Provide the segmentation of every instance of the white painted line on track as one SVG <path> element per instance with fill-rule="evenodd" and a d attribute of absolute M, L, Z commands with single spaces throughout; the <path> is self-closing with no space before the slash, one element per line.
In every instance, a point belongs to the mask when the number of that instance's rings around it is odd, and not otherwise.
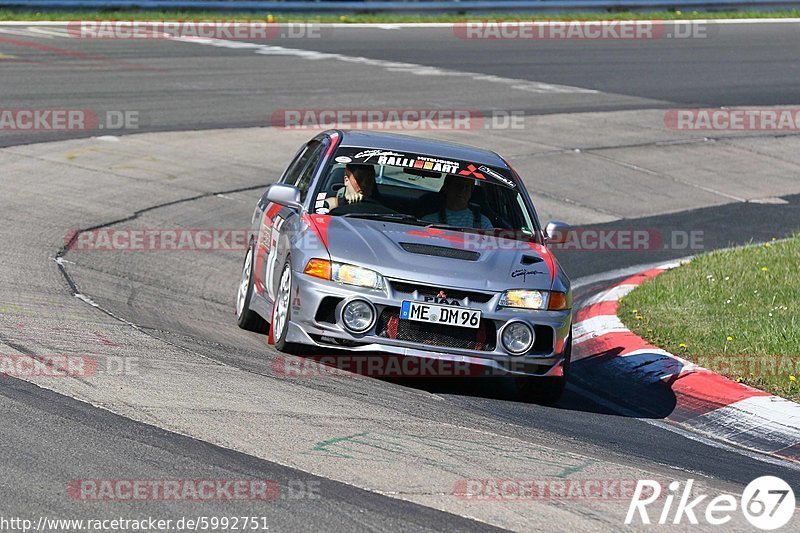
<path fill-rule="evenodd" d="M 676 398 L 676 411 L 696 412 L 695 416 L 680 415 L 677 419 L 667 414 L 677 424 L 689 430 L 698 432 L 753 451 L 780 456 L 780 452 L 797 446 L 800 440 L 800 404 L 742 385 L 738 385 L 725 378 L 662 349 L 655 348 L 626 328 L 618 317 L 616 302 L 611 309 L 604 307 L 600 313 L 574 324 L 574 344 L 616 333 L 630 334 L 632 341 L 610 341 L 605 347 L 618 346 L 628 351 L 612 359 L 615 364 L 626 365 L 626 360 L 631 359 L 634 365 L 621 373 L 633 375 L 634 380 L 652 383 L 692 375 L 694 380 L 688 383 L 677 380 L 669 385 Z M 641 266 L 640 272 L 633 274 L 635 281 L 617 285 L 625 288 L 644 282 L 644 276 L 636 276 L 652 269 Z M 716 406 L 706 411 L 695 399 L 704 397 L 713 401 Z M 610 301 L 604 297 L 611 290 L 604 290 L 588 300 L 597 302 Z M 593 355 L 591 351 L 583 354 L 577 353 L 576 361 Z M 796 454 L 786 456 L 786 461 L 796 460 Z M 672 263 L 658 268 L 664 273 Z M 632 344 L 641 347 L 630 351 Z"/>
<path fill-rule="evenodd" d="M 573 345 L 577 345 L 592 338 L 612 333 L 623 333 L 629 331 L 617 317 L 610 315 L 600 315 L 583 320 L 573 325 Z"/>
<path fill-rule="evenodd" d="M 65 28 L 63 31 L 54 29 L 54 28 L 47 29 L 39 28 L 34 26 L 26 28 L 27 31 L 32 33 L 36 36 L 42 35 L 48 38 L 71 38 Z"/>
<path fill-rule="evenodd" d="M 637 265 L 612 270 L 578 278 L 572 281 L 571 286 L 573 290 L 585 286 L 600 282 L 613 280 L 619 278 L 634 275 L 643 271 L 655 268 L 670 268 L 674 266 L 678 266 L 681 262 L 688 262 L 695 256 L 686 256 L 686 257 L 674 260 L 670 262 L 666 263 L 662 261 Z"/>
<path fill-rule="evenodd" d="M 740 19 L 652 19 L 626 20 L 625 22 L 693 24 L 715 24 L 724 25 L 747 24 L 785 24 L 800 23 L 800 18 L 742 18 Z M 307 21 L 307 23 L 324 28 L 332 28 L 375 29 L 392 30 L 410 28 L 452 28 L 455 23 L 450 22 L 380 23 L 330 23 Z M 67 24 L 69 21 L 2 21 L 0 25 L 57 26 Z M 534 20 L 533 22 L 544 24 L 560 24 L 565 20 Z M 617 23 L 622 21 L 608 20 L 600 21 L 592 20 L 588 20 L 584 22 Z M 301 24 L 305 22 L 277 21 L 271 24 L 283 24 L 292 23 Z M 520 18 L 508 22 L 527 22 L 531 19 Z M 153 22 L 187 22 L 166 19 Z M 220 21 L 226 24 L 237 21 Z M 477 18 L 474 22 L 486 22 Z M 264 21 L 249 21 L 253 22 L 266 22 Z"/>
<path fill-rule="evenodd" d="M 800 465 L 789 461 L 776 458 L 748 448 L 730 445 L 726 443 L 708 438 L 702 435 L 665 421 L 655 419 L 639 417 L 632 411 L 600 396 L 578 387 L 568 382 L 566 389 L 620 415 L 631 418 L 670 432 L 674 433 L 696 442 L 715 448 L 738 454 L 768 464 L 800 471 Z M 667 465 L 676 468 L 681 468 L 673 465 Z"/>
<path fill-rule="evenodd" d="M 774 396 L 753 396 L 719 408 L 686 421 L 685 424 L 699 431 L 714 434 L 731 441 L 741 438 L 745 440 L 767 440 L 778 443 L 792 442 L 797 438 L 797 430 L 800 426 L 800 405 L 787 399 Z"/>
<path fill-rule="evenodd" d="M 616 301 L 628 295 L 637 285 L 631 284 L 619 284 L 621 285 L 616 285 L 605 291 L 599 293 L 585 302 L 583 307 L 603 302 Z"/>
<path fill-rule="evenodd" d="M 323 52 L 279 46 L 219 39 L 192 37 L 180 37 L 168 40 L 235 49 L 251 49 L 257 54 L 275 56 L 294 57 L 311 61 L 328 60 L 379 67 L 391 72 L 404 73 L 421 76 L 445 76 L 467 78 L 477 81 L 483 81 L 505 85 L 516 90 L 544 94 L 596 94 L 601 91 L 571 86 L 551 84 L 547 83 L 454 70 L 419 64 L 375 59 L 361 56 L 352 56 L 343 54 Z"/>
<path fill-rule="evenodd" d="M 692 24 L 718 24 L 722 25 L 743 24 L 800 23 L 800 18 L 771 18 L 749 19 L 655 19 L 607 20 L 583 20 L 579 19 L 561 20 L 533 20 L 520 17 L 514 20 L 509 19 L 503 21 L 514 23 L 523 23 L 532 22 L 538 25 L 560 25 L 566 22 L 586 22 L 599 23 L 603 26 L 617 24 L 624 22 L 629 24 L 636 23 Z M 475 20 L 452 23 L 394 23 L 390 24 L 368 23 L 319 23 L 320 27 L 339 28 L 390 29 L 407 28 L 450 28 L 457 24 L 464 24 L 470 22 L 482 23 L 487 22 L 493 22 L 492 18 L 488 20 L 477 18 Z"/>
<path fill-rule="evenodd" d="M 23 37 L 36 37 L 41 38 L 52 39 L 54 36 L 43 34 L 35 34 L 32 30 L 39 28 L 34 28 L 30 29 L 13 27 L 11 28 L 7 28 L 0 26 L 0 33 L 7 35 L 11 35 Z M 66 34 L 63 36 L 66 37 Z"/>
<path fill-rule="evenodd" d="M 572 290 L 585 286 L 597 283 L 635 275 L 644 271 L 656 268 L 664 270 L 675 268 L 689 262 L 696 256 L 692 255 L 667 261 L 661 261 L 636 265 L 607 271 L 587 276 L 579 277 L 572 281 L 571 286 Z M 742 248 L 759 247 L 764 243 L 759 241 L 747 244 L 725 248 L 714 249 L 713 251 L 723 251 Z M 789 238 L 781 238 L 771 242 L 783 242 Z M 588 305 L 588 302 L 582 306 Z"/>

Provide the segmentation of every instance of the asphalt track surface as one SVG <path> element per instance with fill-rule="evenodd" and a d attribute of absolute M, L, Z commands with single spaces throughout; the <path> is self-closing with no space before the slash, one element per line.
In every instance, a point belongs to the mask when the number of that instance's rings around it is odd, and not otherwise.
<path fill-rule="evenodd" d="M 288 38 L 259 41 L 265 45 L 345 54 L 377 60 L 398 61 L 489 75 L 592 89 L 619 96 L 612 98 L 534 98 L 498 99 L 490 90 L 472 88 L 466 79 L 447 88 L 454 105 L 477 110 L 514 109 L 530 114 L 680 106 L 787 105 L 797 103 L 800 37 L 795 24 L 708 25 L 705 38 L 614 41 L 465 40 L 455 37 L 451 29 L 369 29 L 320 28 L 308 38 Z M 434 79 L 401 72 L 389 81 L 348 65 L 324 59 L 298 70 L 296 60 L 265 62 L 263 57 L 227 48 L 193 46 L 181 42 L 93 40 L 61 38 L 45 34 L 25 34 L 24 26 L 6 27 L 0 34 L 0 52 L 6 55 L 0 89 L 6 108 L 57 105 L 91 105 L 91 110 L 138 110 L 140 131 L 199 129 L 269 125 L 273 110 L 336 107 L 347 109 L 418 106 L 440 100 Z M 64 138 L 64 134 L 4 134 L 0 134 L 0 146 Z M 54 31 L 44 26 L 37 31 Z"/>
<path fill-rule="evenodd" d="M 0 33 L 0 53 L 16 56 L 0 65 L 3 108 L 56 107 L 141 110 L 143 132 L 261 126 L 276 108 L 330 107 L 425 106 L 435 94 L 432 78 L 398 75 L 393 85 L 384 76 L 374 80 L 340 62 L 327 69 L 280 57 L 269 65 L 246 51 L 173 42 L 90 42 Z M 134 421 L 14 379 L 4 378 L 0 388 L 4 425 L 0 445 L 3 452 L 0 512 L 3 516 L 57 514 L 75 516 L 161 514 L 165 516 L 192 514 L 197 509 L 163 503 L 143 509 L 105 503 L 101 510 L 64 499 L 64 481 L 89 477 L 164 478 L 254 478 L 315 480 L 321 484 L 321 501 L 283 500 L 269 508 L 270 522 L 279 529 L 384 530 L 404 529 L 467 530 L 489 528 L 485 524 L 323 478 Z M 615 96 L 563 95 L 499 103 L 491 90 L 469 91 L 469 83 L 451 89 L 457 104 L 482 109 L 525 109 L 529 114 L 667 107 L 674 105 L 761 105 L 798 103 L 797 26 L 745 25 L 719 28 L 713 39 L 626 43 L 464 42 L 431 30 L 338 30 L 322 39 L 293 41 L 291 47 L 416 63 L 478 73 L 600 90 Z M 799 487 L 800 472 L 787 464 L 769 464 L 734 450 L 715 446 L 646 422 L 657 419 L 665 401 L 632 406 L 610 391 L 625 384 L 592 382 L 591 369 L 575 366 L 575 382 L 555 409 L 529 405 L 461 383 L 397 383 L 373 380 L 333 388 L 343 399 L 367 396 L 375 405 L 418 414 L 433 421 L 459 420 L 479 430 L 493 431 L 644 469 L 672 473 L 679 479 L 701 475 L 715 484 L 740 486 L 761 475 L 774 474 Z M 226 291 L 237 280 L 240 257 L 205 258 L 197 266 L 204 292 L 186 303 L 171 299 L 171 290 L 189 286 L 183 260 L 176 265 L 147 257 L 82 258 L 73 256 L 72 277 L 107 310 L 146 329 L 153 337 L 258 375 L 265 373 L 274 351 L 257 336 L 236 331 L 230 312 L 218 303 L 230 301 Z M 800 197 L 794 195 L 781 204 L 730 204 L 652 216 L 635 223 L 662 230 L 704 228 L 707 249 L 783 236 L 800 227 Z M 228 227 L 245 219 L 261 188 L 253 182 L 253 190 L 229 194 L 238 201 L 212 207 L 207 197 L 157 208 L 140 215 L 151 228 L 170 222 L 189 227 Z M 656 250 L 634 254 L 600 253 L 587 260 L 584 253 L 564 254 L 559 258 L 573 279 L 631 266 L 681 257 L 685 251 Z M 7 146 L 65 138 L 64 134 L 2 134 L 0 145 Z M 14 341 L 12 331 L 4 331 L 0 341 L 23 353 L 29 348 Z M 203 514 L 229 514 L 229 507 L 203 504 Z M 215 192 L 242 188 L 221 176 Z M 631 219 L 598 225 L 604 228 L 631 227 Z M 58 201 L 58 192 L 43 192 L 43 205 Z M 633 409 L 637 417 L 619 415 L 613 405 Z M 93 219 L 85 225 L 111 222 L 119 218 L 110 212 L 104 220 Z M 433 393 L 437 402 L 420 401 L 418 393 Z M 577 290 L 579 299 L 602 283 Z M 139 294 L 127 294 L 126 284 L 135 285 Z M 23 212 L 11 212 L 11 220 L 21 220 Z M 65 203 L 80 201 L 66 194 Z M 154 197 L 149 207 L 162 203 Z"/>

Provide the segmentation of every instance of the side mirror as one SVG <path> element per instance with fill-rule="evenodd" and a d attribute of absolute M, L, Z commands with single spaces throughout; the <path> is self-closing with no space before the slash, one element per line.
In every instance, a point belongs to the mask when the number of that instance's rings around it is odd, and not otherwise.
<path fill-rule="evenodd" d="M 568 233 L 570 230 L 570 225 L 563 222 L 555 221 L 549 221 L 545 227 L 544 231 L 545 237 L 549 244 L 562 244 L 567 242 L 568 237 Z"/>
<path fill-rule="evenodd" d="M 298 210 L 302 209 L 301 192 L 297 187 L 285 184 L 275 183 L 267 188 L 266 192 L 262 195 L 261 203 L 265 206 L 270 203 L 274 203 Z"/>

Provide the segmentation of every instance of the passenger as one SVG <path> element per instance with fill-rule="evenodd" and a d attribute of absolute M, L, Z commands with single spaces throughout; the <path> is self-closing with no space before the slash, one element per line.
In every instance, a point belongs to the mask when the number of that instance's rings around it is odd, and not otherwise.
<path fill-rule="evenodd" d="M 343 198 L 334 197 L 326 199 L 332 215 L 339 215 L 351 213 L 372 214 L 387 214 L 396 212 L 383 205 L 375 198 L 376 194 L 375 169 L 373 165 L 349 164 L 345 166 L 344 193 Z"/>
<path fill-rule="evenodd" d="M 423 216 L 422 220 L 455 226 L 479 229 L 489 229 L 493 228 L 491 221 L 481 213 L 478 205 L 470 203 L 475 180 L 451 175 L 447 175 L 440 191 L 444 196 L 445 200 L 439 211 Z"/>

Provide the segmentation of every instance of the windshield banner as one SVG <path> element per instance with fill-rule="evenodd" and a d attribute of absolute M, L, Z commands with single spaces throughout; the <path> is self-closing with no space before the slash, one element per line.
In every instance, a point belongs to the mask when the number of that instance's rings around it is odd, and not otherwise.
<path fill-rule="evenodd" d="M 509 174 L 508 170 L 501 169 L 480 163 L 440 158 L 434 156 L 384 149 L 374 149 L 354 147 L 342 147 L 337 150 L 334 162 L 342 164 L 369 164 L 401 167 L 425 171 L 445 173 L 462 177 L 483 180 L 510 188 L 516 188 L 516 182 Z"/>

